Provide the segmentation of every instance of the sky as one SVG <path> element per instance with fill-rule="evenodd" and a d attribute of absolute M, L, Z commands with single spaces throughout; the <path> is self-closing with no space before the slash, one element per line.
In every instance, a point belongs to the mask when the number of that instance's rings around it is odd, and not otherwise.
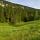
<path fill-rule="evenodd" d="M 40 0 L 6 0 L 13 3 L 15 3 L 20 4 L 26 6 L 32 7 L 33 8 L 40 9 Z"/>

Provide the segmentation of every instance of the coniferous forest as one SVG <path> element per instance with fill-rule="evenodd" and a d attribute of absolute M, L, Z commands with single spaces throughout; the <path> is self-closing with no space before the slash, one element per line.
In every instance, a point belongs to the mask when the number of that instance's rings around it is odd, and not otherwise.
<path fill-rule="evenodd" d="M 0 1 L 0 13 L 1 17 L 0 15 L 0 21 L 3 22 L 13 22 L 11 23 L 19 22 L 23 22 L 32 21 L 38 19 L 36 20 L 40 19 L 40 10 L 29 7 L 17 4 L 12 3 L 5 1 Z M 2 5 L 1 6 L 1 4 L 2 4 Z"/>

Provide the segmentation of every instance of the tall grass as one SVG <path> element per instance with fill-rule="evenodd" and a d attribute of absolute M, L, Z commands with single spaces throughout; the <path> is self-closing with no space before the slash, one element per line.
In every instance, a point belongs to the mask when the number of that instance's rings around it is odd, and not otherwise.
<path fill-rule="evenodd" d="M 35 21 L 24 23 L 13 25 L 13 26 L 7 23 L 0 23 L 0 40 L 40 40 L 40 20 L 36 20 L 38 21 Z"/>

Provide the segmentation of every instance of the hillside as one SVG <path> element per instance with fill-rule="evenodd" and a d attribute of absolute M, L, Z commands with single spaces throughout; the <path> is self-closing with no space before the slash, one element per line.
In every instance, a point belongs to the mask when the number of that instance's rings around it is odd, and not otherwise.
<path fill-rule="evenodd" d="M 0 1 L 0 22 L 4 22 L 15 23 L 20 22 L 18 23 L 23 22 L 24 22 L 27 21 L 25 22 L 30 21 L 39 20 L 40 18 L 40 10 L 36 9 L 30 7 L 17 4 L 6 1 Z"/>
<path fill-rule="evenodd" d="M 0 40 L 40 40 L 40 9 L 36 9 L 26 6 L 18 4 L 13 3 L 6 1 L 1 0 L 0 3 Z"/>

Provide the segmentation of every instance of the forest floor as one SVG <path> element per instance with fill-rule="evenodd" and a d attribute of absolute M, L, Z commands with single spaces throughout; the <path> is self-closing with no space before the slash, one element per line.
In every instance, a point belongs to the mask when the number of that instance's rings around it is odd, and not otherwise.
<path fill-rule="evenodd" d="M 37 21 L 32 21 L 24 23 L 13 25 L 11 25 L 7 23 L 0 23 L 0 40 L 40 40 L 40 20 L 35 20 Z"/>

